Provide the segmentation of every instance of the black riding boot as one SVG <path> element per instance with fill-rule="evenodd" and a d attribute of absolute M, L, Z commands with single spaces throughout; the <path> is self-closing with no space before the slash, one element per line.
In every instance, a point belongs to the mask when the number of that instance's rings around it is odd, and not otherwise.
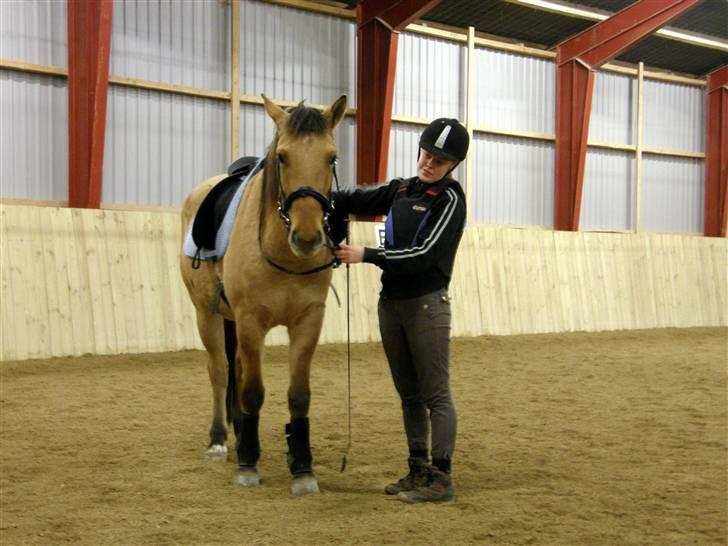
<path fill-rule="evenodd" d="M 290 471 L 294 476 L 304 474 L 312 474 L 312 456 L 310 446 L 310 442 L 309 421 L 308 417 L 292 417 L 290 423 L 286 424 L 285 430 L 288 447 L 288 462 Z"/>

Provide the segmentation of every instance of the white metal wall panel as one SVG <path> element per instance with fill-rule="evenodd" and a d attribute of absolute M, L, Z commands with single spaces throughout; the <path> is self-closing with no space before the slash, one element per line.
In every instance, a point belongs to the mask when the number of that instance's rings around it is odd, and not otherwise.
<path fill-rule="evenodd" d="M 429 120 L 444 117 L 457 118 L 464 122 L 464 109 L 463 104 L 465 80 L 463 67 L 465 63 L 466 48 L 460 44 L 406 33 L 399 36 L 396 73 L 393 101 L 393 114 Z"/>
<path fill-rule="evenodd" d="M 643 177 L 641 187 L 641 231 L 676 232 L 702 232 L 704 213 L 704 164 L 703 160 L 655 156 L 645 156 L 643 160 Z"/>
<path fill-rule="evenodd" d="M 227 166 L 230 147 L 229 130 L 229 104 L 223 101 L 121 87 L 110 87 L 108 101 L 102 203 L 129 204 L 169 207 L 179 207 L 190 189 L 206 178 L 224 172 Z"/>
<path fill-rule="evenodd" d="M 416 166 L 419 150 L 419 137 L 425 126 L 398 123 L 393 123 L 390 135 L 390 139 L 388 157 L 387 181 L 397 177 L 407 178 L 416 175 Z"/>
<path fill-rule="evenodd" d="M 263 93 L 273 99 L 295 101 L 305 100 L 315 104 L 329 104 L 343 94 L 348 94 L 350 106 L 356 103 L 355 91 L 356 87 L 356 30 L 353 22 L 336 17 L 253 1 L 241 1 L 240 74 L 242 94 L 258 96 Z"/>
<path fill-rule="evenodd" d="M 659 81 L 645 80 L 644 87 L 644 146 L 682 151 L 689 151 L 700 152 L 704 150 L 705 127 L 705 92 L 703 88 Z"/>
<path fill-rule="evenodd" d="M 477 48 L 474 54 L 474 121 L 476 125 L 505 129 L 536 132 L 550 134 L 554 134 L 555 102 L 555 70 L 553 61 L 546 59 L 528 57 L 511 53 Z"/>
<path fill-rule="evenodd" d="M 68 200 L 68 136 L 67 129 L 68 105 L 66 79 L 62 77 L 30 74 L 4 70 L 0 70 L 0 167 L 0 197 L 41 200 Z"/>
<path fill-rule="evenodd" d="M 339 181 L 339 189 L 356 188 L 356 125 L 354 117 L 346 116 L 340 123 L 335 132 L 335 136 L 337 144 L 338 159 L 336 168 Z"/>
<path fill-rule="evenodd" d="M 61 67 L 67 67 L 67 5 L 66 1 L 50 0 L 5 0 L 0 2 L 0 58 L 18 61 Z"/>
<path fill-rule="evenodd" d="M 637 98 L 637 83 L 632 77 L 602 72 L 596 72 L 590 120 L 589 135 L 589 140 L 620 144 L 634 144 Z"/>
<path fill-rule="evenodd" d="M 179 85 L 229 91 L 230 37 L 230 9 L 229 4 L 215 0 L 198 0 L 192 1 L 158 0 L 134 1 L 114 1 L 110 74 Z"/>
<path fill-rule="evenodd" d="M 474 223 L 553 226 L 554 160 L 554 145 L 550 142 L 489 135 L 477 135 L 470 147 L 473 158 L 474 177 L 473 182 L 473 197 L 471 201 L 471 218 Z"/>
<path fill-rule="evenodd" d="M 628 230 L 633 228 L 635 161 L 634 153 L 606 150 L 589 150 L 586 159 L 580 218 L 580 228 L 584 230 Z"/>

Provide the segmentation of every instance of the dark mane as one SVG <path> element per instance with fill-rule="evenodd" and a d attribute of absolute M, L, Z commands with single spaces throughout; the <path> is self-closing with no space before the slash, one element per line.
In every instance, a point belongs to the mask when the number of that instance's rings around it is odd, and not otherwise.
<path fill-rule="evenodd" d="M 299 135 L 308 133 L 321 134 L 326 130 L 327 126 L 326 120 L 320 110 L 313 108 L 304 106 L 302 102 L 288 111 L 290 115 L 286 127 L 289 132 L 294 135 Z"/>
<path fill-rule="evenodd" d="M 327 122 L 321 111 L 317 109 L 304 106 L 303 101 L 296 106 L 286 109 L 290 115 L 286 124 L 286 130 L 295 136 L 307 134 L 320 134 L 327 130 Z M 267 202 L 271 202 L 277 198 L 278 186 L 276 163 L 277 159 L 276 152 L 278 144 L 278 137 L 277 133 L 269 147 L 264 165 L 263 177 L 263 181 L 266 191 L 266 198 Z"/>

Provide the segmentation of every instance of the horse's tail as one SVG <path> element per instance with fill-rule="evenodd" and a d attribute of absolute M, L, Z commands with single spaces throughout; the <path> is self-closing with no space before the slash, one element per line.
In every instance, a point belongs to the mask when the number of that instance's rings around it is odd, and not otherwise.
<path fill-rule="evenodd" d="M 235 325 L 235 321 L 224 320 L 224 327 L 225 349 L 228 365 L 228 381 L 226 395 L 226 416 L 228 424 L 233 422 L 236 412 L 237 388 L 235 360 L 236 354 L 237 342 Z"/>

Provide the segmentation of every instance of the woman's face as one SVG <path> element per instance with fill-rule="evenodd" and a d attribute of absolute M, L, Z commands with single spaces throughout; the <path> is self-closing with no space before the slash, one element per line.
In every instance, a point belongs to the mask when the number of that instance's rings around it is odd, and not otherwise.
<path fill-rule="evenodd" d="M 456 165 L 457 161 L 443 159 L 436 156 L 423 149 L 420 149 L 420 154 L 417 166 L 417 174 L 419 179 L 425 183 L 433 183 L 442 179 L 448 171 Z"/>

